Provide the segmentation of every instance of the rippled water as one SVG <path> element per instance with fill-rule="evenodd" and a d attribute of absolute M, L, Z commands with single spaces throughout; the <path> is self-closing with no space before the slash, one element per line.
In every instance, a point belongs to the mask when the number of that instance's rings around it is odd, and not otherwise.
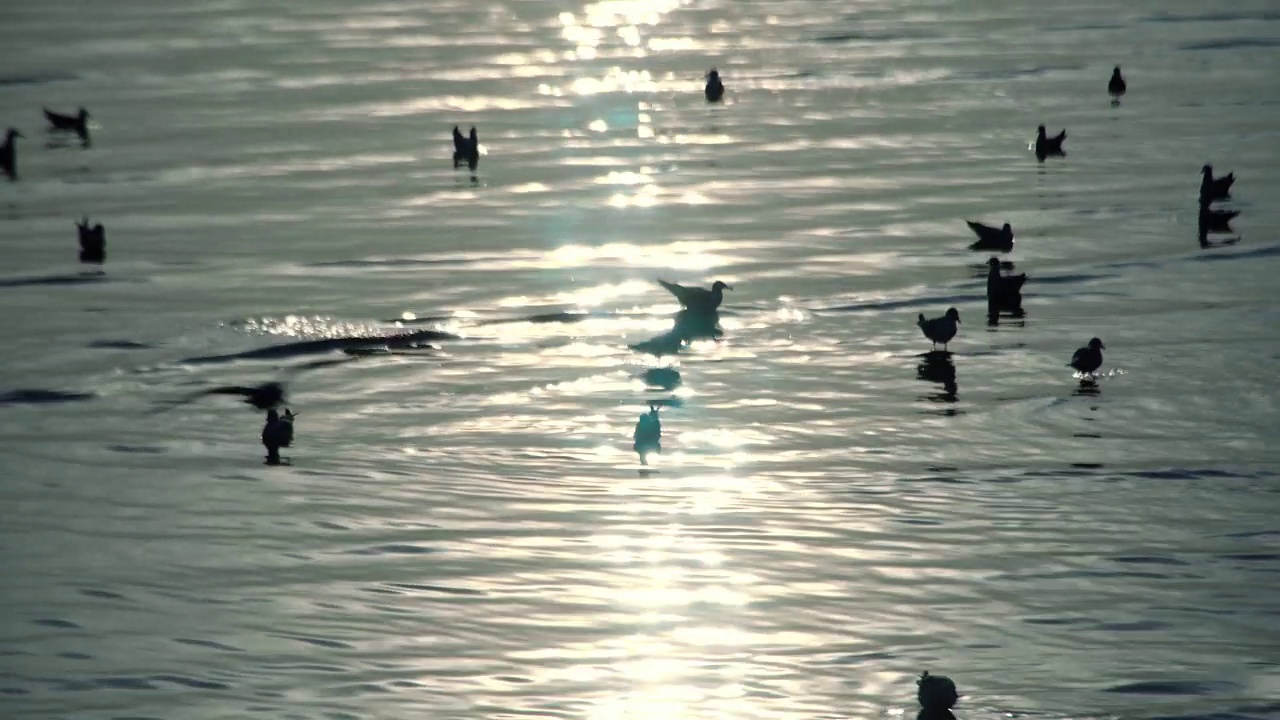
<path fill-rule="evenodd" d="M 0 386 L 0 715 L 17 718 L 840 718 L 914 714 L 914 675 L 928 668 L 961 684 L 960 716 L 1280 718 L 1280 550 L 1275 277 L 1280 268 L 1275 70 L 1280 64 L 1280 14 L 1271 0 L 1207 7 L 1201 3 L 684 2 L 118 2 L 78 0 L 5 9 L 0 124 L 20 127 L 19 183 L 0 186 L 4 360 Z M 292 467 L 261 466 L 260 419 L 227 397 L 172 404 L 208 387 L 288 378 L 299 419 Z M 720 337 L 659 358 L 628 348 L 670 330 L 675 304 L 654 279 L 729 284 Z M 1029 276 L 1023 318 L 985 324 L 984 253 L 971 252 L 965 219 L 1012 223 L 1019 243 L 1004 259 Z M 1203 248 L 1196 242 L 1197 169 L 1235 170 L 1236 244 Z M 73 221 L 86 213 L 107 226 L 109 260 L 102 276 L 76 265 Z M 69 112 L 83 103 L 94 116 L 92 149 L 46 136 L 40 106 Z M 650 399 L 676 399 L 663 413 L 663 454 L 640 466 L 630 431 Z M 950 358 L 932 356 L 914 321 L 956 306 L 963 321 Z M 450 167 L 449 129 L 477 124 L 485 153 L 475 181 Z M 1092 335 L 1108 343 L 1104 375 L 1083 387 L 1064 363 Z M 1067 157 L 1037 164 L 1027 146 L 1038 123 L 1068 130 Z M 730 90 L 722 108 L 701 101 L 702 74 L 716 65 Z M 1131 93 L 1115 108 L 1103 92 L 1112 64 L 1124 66 Z M 314 340 L 423 331 L 427 343 Z M 653 367 L 678 372 L 672 391 L 645 383 Z"/>

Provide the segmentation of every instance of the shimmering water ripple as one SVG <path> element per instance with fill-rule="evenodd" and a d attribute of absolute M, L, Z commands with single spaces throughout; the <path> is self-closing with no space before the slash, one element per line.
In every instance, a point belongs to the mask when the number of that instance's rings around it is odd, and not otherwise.
<path fill-rule="evenodd" d="M 5 17 L 0 123 L 21 127 L 20 183 L 0 187 L 5 349 L 0 398 L 0 714 L 28 718 L 834 718 L 913 714 L 914 675 L 926 668 L 958 679 L 962 716 L 1278 718 L 1276 455 L 1277 243 L 1274 76 L 1280 15 L 1261 0 L 1212 11 L 1191 2 L 1005 7 L 999 3 L 652 2 L 437 4 L 77 3 L 12 8 Z M 258 420 L 226 398 L 148 412 L 204 388 L 285 377 L 301 414 L 292 469 L 258 466 Z M 627 348 L 670 330 L 675 305 L 652 279 L 731 282 L 721 338 L 660 359 Z M 964 218 L 1014 225 L 1019 244 L 1005 259 L 1029 275 L 1025 318 L 984 325 L 983 254 L 969 252 Z M 1204 250 L 1196 244 L 1195 189 L 1203 162 L 1236 172 L 1237 245 Z M 83 103 L 94 115 L 94 148 L 47 147 L 39 107 L 69 110 Z M 964 318 L 949 366 L 929 363 L 914 318 L 956 306 Z M 86 212 L 109 228 L 107 273 L 89 277 L 74 265 L 72 221 Z M 663 412 L 665 452 L 640 473 L 629 435 L 648 399 L 679 399 Z M 421 331 L 456 335 L 353 358 L 310 341 Z M 477 124 L 485 152 L 476 181 L 449 168 L 449 128 Z M 1063 364 L 1092 335 L 1107 340 L 1107 373 L 1085 394 Z M 1026 147 L 1037 123 L 1068 129 L 1067 158 L 1038 165 Z M 701 75 L 714 64 L 730 88 L 723 108 L 700 101 Z M 1124 66 L 1131 93 L 1113 109 L 1103 91 L 1112 64 Z M 655 366 L 680 373 L 672 392 L 645 383 Z"/>

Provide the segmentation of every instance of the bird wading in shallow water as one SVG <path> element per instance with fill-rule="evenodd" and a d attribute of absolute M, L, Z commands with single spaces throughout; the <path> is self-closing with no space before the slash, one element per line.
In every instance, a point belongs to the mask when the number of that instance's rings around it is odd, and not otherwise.
<path fill-rule="evenodd" d="M 1223 177 L 1214 178 L 1212 165 L 1206 164 L 1201 168 L 1202 180 L 1200 191 L 1200 204 L 1205 205 L 1215 201 L 1231 199 L 1230 190 L 1235 180 L 1233 172 Z"/>
<path fill-rule="evenodd" d="M 648 454 L 661 451 L 661 423 L 659 415 L 659 406 L 655 403 L 651 403 L 649 411 L 639 417 L 633 432 L 633 448 L 639 455 L 641 464 L 648 465 L 647 458 Z"/>
<path fill-rule="evenodd" d="M 704 94 L 707 102 L 712 103 L 722 102 L 725 89 L 717 70 L 713 68 L 708 73 L 706 77 L 706 84 L 704 90 Z"/>
<path fill-rule="evenodd" d="M 1077 349 L 1069 362 L 1068 366 L 1085 375 L 1092 376 L 1101 366 L 1103 362 L 1102 350 L 1106 348 L 1102 341 L 1095 337 L 1090 340 L 1087 346 Z"/>
<path fill-rule="evenodd" d="M 960 320 L 958 310 L 953 307 L 948 309 L 943 316 L 927 320 L 923 313 L 919 313 L 917 323 L 926 337 L 932 341 L 934 350 L 937 343 L 943 343 L 945 351 L 950 340 L 954 338 L 957 333 Z"/>
<path fill-rule="evenodd" d="M 82 221 L 76 223 L 78 231 L 78 239 L 80 247 L 79 258 L 81 262 L 102 264 L 105 260 L 105 227 L 100 223 L 90 226 L 87 215 Z"/>
<path fill-rule="evenodd" d="M 1112 75 L 1108 84 L 1108 93 L 1112 96 L 1114 101 L 1118 103 L 1120 97 L 1126 93 L 1127 89 L 1127 85 L 1121 73 L 1121 68 L 1115 65 Z"/>
<path fill-rule="evenodd" d="M 276 409 L 268 409 L 261 437 L 262 442 L 267 451 L 266 463 L 270 465 L 278 465 L 282 462 L 278 450 L 290 447 L 294 436 L 294 419 L 297 415 L 287 408 L 282 417 Z"/>
<path fill-rule="evenodd" d="M 463 137 L 457 125 L 453 129 L 453 140 L 454 144 L 453 165 L 456 170 L 464 161 L 468 166 L 469 170 L 473 172 L 477 169 L 479 158 L 478 134 L 475 126 L 471 127 L 469 137 Z"/>
<path fill-rule="evenodd" d="M 1001 309 L 1015 310 L 1021 307 L 1021 288 L 1028 278 L 1025 274 L 1003 276 L 1000 272 L 1000 262 L 998 258 L 992 256 L 988 261 L 987 295 L 989 312 L 996 312 Z"/>

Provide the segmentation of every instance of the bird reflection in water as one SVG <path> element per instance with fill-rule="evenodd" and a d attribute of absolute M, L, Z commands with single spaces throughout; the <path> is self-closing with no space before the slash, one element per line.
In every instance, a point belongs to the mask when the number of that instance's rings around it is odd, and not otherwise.
<path fill-rule="evenodd" d="M 1100 396 L 1100 387 L 1096 379 L 1090 375 L 1082 378 L 1079 384 L 1072 393 L 1073 396 L 1080 397 L 1095 397 Z"/>
<path fill-rule="evenodd" d="M 1223 247 L 1236 244 L 1241 240 L 1241 236 L 1228 237 L 1223 239 L 1211 240 L 1210 234 L 1220 235 L 1235 232 L 1230 225 L 1231 220 L 1241 213 L 1237 210 L 1221 210 L 1212 208 L 1209 204 L 1202 202 L 1198 214 L 1198 242 L 1201 248 Z"/>
<path fill-rule="evenodd" d="M 719 316 L 717 311 L 697 311 L 685 309 L 675 314 L 672 329 L 662 334 L 641 342 L 628 346 L 633 350 L 659 356 L 674 355 L 693 341 L 707 339 L 718 340 L 725 334 L 719 323 Z"/>
<path fill-rule="evenodd" d="M 1002 262 L 994 256 L 988 259 L 987 288 L 987 311 L 988 325 L 992 327 L 999 325 L 1001 313 L 1013 318 L 1021 319 L 1025 317 L 1022 305 L 1021 289 L 1027 278 L 1026 274 L 1011 274 L 1015 266 L 1010 262 Z"/>
<path fill-rule="evenodd" d="M 956 403 L 958 399 L 957 393 L 956 370 L 951 353 L 944 351 L 933 351 L 920 355 L 921 361 L 917 368 L 917 376 L 920 380 L 941 385 L 943 392 L 924 397 L 931 402 L 946 403 Z M 946 414 L 955 414 L 955 409 L 949 409 Z"/>
<path fill-rule="evenodd" d="M 673 391 L 682 384 L 682 379 L 680 373 L 673 368 L 665 367 L 660 368 L 651 368 L 646 370 L 642 376 L 644 383 L 652 390 Z"/>

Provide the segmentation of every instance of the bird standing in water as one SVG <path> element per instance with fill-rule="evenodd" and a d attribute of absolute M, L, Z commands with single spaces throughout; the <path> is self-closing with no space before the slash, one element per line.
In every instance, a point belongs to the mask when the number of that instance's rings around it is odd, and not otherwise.
<path fill-rule="evenodd" d="M 1102 350 L 1106 348 L 1102 341 L 1095 337 L 1090 340 L 1087 346 L 1077 349 L 1073 355 L 1068 366 L 1085 375 L 1093 375 L 1101 366 L 1103 362 Z"/>
<path fill-rule="evenodd" d="M 77 115 L 65 115 L 53 112 L 47 108 L 43 109 L 44 115 L 51 125 L 51 129 L 56 131 L 75 132 L 81 140 L 83 146 L 87 148 L 90 144 L 90 137 L 87 122 L 89 118 L 89 113 L 84 107 L 80 107 Z"/>
<path fill-rule="evenodd" d="M 1121 74 L 1121 67 L 1115 66 L 1108 85 L 1108 92 L 1113 98 L 1113 103 L 1118 104 L 1119 98 L 1125 94 L 1127 90 L 1127 85 Z"/>
<path fill-rule="evenodd" d="M 469 137 L 464 137 L 456 125 L 453 130 L 453 138 L 455 149 L 453 156 L 454 169 L 458 168 L 462 162 L 466 162 L 471 172 L 475 172 L 479 162 L 478 140 L 477 129 L 473 126 L 470 130 Z"/>
<path fill-rule="evenodd" d="M 659 416 L 659 406 L 655 403 L 651 403 L 648 413 L 641 415 L 638 420 L 633 433 L 633 448 L 639 455 L 641 464 L 647 465 L 647 454 L 654 452 L 661 453 L 661 422 Z"/>
<path fill-rule="evenodd" d="M 80 248 L 79 258 L 81 262 L 102 264 L 105 260 L 105 227 L 100 223 L 90 226 L 87 215 L 82 221 L 76 223 L 78 230 L 78 237 Z"/>
<path fill-rule="evenodd" d="M 940 342 L 944 344 L 944 351 L 946 351 L 948 342 L 957 334 L 960 319 L 957 308 L 952 307 L 941 317 L 930 319 L 926 319 L 923 313 L 919 313 L 917 323 L 923 333 L 934 344 L 932 349 L 936 349 L 936 343 Z"/>
<path fill-rule="evenodd" d="M 694 313 L 707 314 L 716 312 L 723 300 L 723 290 L 732 290 L 733 288 L 722 281 L 715 281 L 710 290 L 697 287 L 688 287 L 658 279 L 658 283 L 667 290 L 688 310 Z"/>
<path fill-rule="evenodd" d="M 261 436 L 262 442 L 267 451 L 266 461 L 267 465 L 278 465 L 282 462 L 278 450 L 290 447 L 294 433 L 294 419 L 296 415 L 286 408 L 284 416 L 280 416 L 276 409 L 267 410 L 266 419 Z"/>
<path fill-rule="evenodd" d="M 725 89 L 717 70 L 713 68 L 708 73 L 706 77 L 707 81 L 704 90 L 704 94 L 707 102 L 714 103 L 722 101 Z"/>

